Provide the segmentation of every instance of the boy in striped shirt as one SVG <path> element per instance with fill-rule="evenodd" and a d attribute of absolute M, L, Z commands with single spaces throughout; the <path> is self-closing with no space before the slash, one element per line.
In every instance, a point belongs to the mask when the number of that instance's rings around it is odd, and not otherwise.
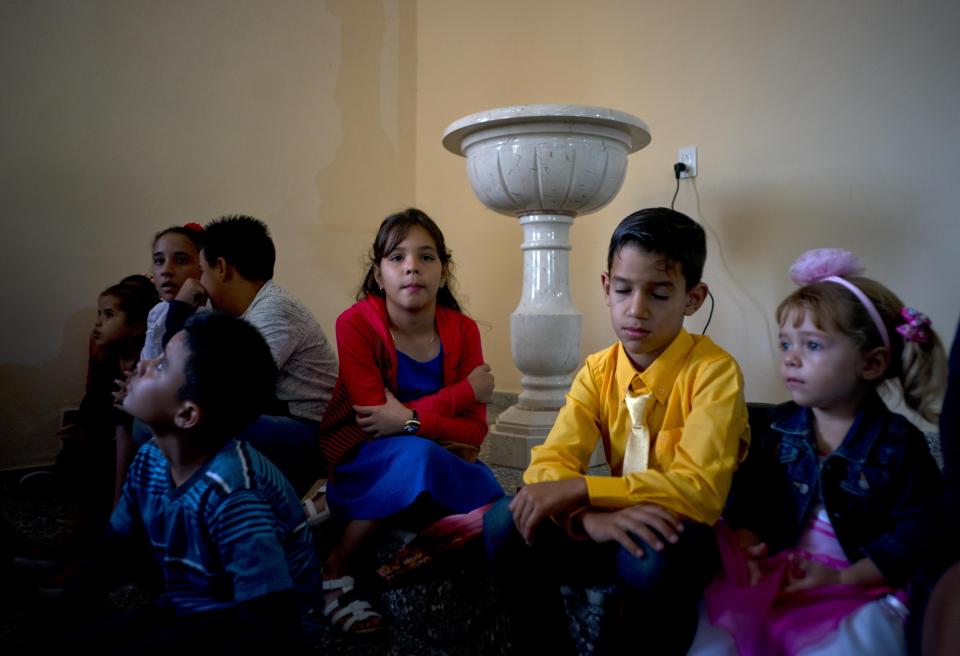
<path fill-rule="evenodd" d="M 219 313 L 197 314 L 168 342 L 163 357 L 141 362 L 127 384 L 122 409 L 149 425 L 155 437 L 140 449 L 127 475 L 121 498 L 113 513 L 105 544 L 145 536 L 163 579 L 163 591 L 153 606 L 130 621 L 115 622 L 99 636 L 135 652 L 137 644 L 156 650 L 158 644 L 177 646 L 205 644 L 249 650 L 253 645 L 294 647 L 301 637 L 298 619 L 308 613 L 319 593 L 319 564 L 297 495 L 276 467 L 247 443 L 232 437 L 257 418 L 272 396 L 277 371 L 269 349 L 257 330 L 242 320 Z"/>

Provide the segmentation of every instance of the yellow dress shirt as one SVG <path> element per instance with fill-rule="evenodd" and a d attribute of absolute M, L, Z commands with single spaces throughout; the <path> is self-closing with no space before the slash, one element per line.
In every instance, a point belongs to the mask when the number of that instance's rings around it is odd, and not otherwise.
<path fill-rule="evenodd" d="M 589 356 L 574 381 L 566 402 L 544 444 L 533 448 L 524 480 L 527 484 L 585 476 L 591 507 L 617 509 L 645 502 L 655 503 L 697 522 L 713 524 L 721 514 L 737 464 L 745 457 L 750 438 L 741 372 L 735 360 L 707 337 L 690 335 L 683 328 L 671 344 L 644 372 L 637 371 L 620 343 Z M 651 441 L 646 470 L 622 475 L 624 454 L 633 424 L 624 399 L 628 391 L 631 395 L 652 394 L 646 414 Z M 602 441 L 611 476 L 586 476 L 586 466 L 598 440 Z"/>

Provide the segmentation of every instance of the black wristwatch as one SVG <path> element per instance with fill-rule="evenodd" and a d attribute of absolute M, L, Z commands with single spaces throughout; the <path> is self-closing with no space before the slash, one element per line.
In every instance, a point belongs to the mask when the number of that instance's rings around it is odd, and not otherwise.
<path fill-rule="evenodd" d="M 415 434 L 420 428 L 420 422 L 419 417 L 417 412 L 414 408 L 412 411 L 413 414 L 411 419 L 406 420 L 403 426 L 403 431 L 408 434 Z"/>

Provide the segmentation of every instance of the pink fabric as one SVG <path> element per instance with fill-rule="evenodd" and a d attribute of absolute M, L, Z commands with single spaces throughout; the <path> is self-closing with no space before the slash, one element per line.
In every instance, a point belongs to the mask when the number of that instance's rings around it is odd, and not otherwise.
<path fill-rule="evenodd" d="M 835 248 L 821 248 L 807 251 L 798 258 L 790 268 L 791 279 L 797 284 L 802 286 L 820 282 L 832 282 L 844 286 L 861 302 L 874 322 L 886 348 L 890 348 L 889 333 L 879 313 L 870 298 L 854 284 L 843 277 L 863 273 L 863 267 L 859 260 L 852 252 Z"/>
<path fill-rule="evenodd" d="M 840 276 L 859 275 L 864 272 L 864 268 L 857 256 L 850 251 L 834 248 L 820 248 L 806 251 L 792 264 L 789 271 L 791 279 L 799 286 L 803 286 L 817 282 L 831 276 Z"/>
<path fill-rule="evenodd" d="M 821 562 L 825 562 L 835 569 L 846 568 L 849 563 L 837 538 L 823 505 L 819 504 L 811 513 L 804 530 L 797 543 L 798 548 L 807 552 L 818 555 Z"/>
<path fill-rule="evenodd" d="M 705 591 L 707 611 L 711 622 L 728 630 L 735 639 L 740 656 L 793 656 L 802 650 L 819 643 L 836 631 L 843 619 L 867 603 L 894 591 L 891 587 L 864 588 L 846 585 L 826 586 L 790 595 L 780 593 L 781 586 L 786 582 L 790 555 L 797 553 L 834 568 L 846 567 L 847 562 L 828 555 L 820 555 L 798 547 L 781 552 L 760 562 L 763 577 L 756 585 L 750 586 L 746 559 L 732 530 L 721 521 L 715 528 L 724 569 Z M 828 521 L 829 535 L 817 519 L 810 523 L 802 541 L 830 553 L 836 553 L 836 539 Z"/>
<path fill-rule="evenodd" d="M 829 276 L 822 279 L 822 282 L 832 282 L 841 285 L 849 290 L 857 298 L 867 311 L 874 323 L 886 348 L 890 350 L 890 343 L 889 334 L 882 318 L 876 307 L 869 297 L 853 283 L 841 277 L 835 276 Z"/>
<path fill-rule="evenodd" d="M 469 542 L 481 536 L 483 531 L 483 517 L 493 504 L 489 503 L 466 513 L 446 516 L 429 526 L 401 549 L 390 562 L 383 565 L 376 572 L 386 582 L 391 583 L 408 574 L 438 560 L 447 552 L 461 548 Z"/>

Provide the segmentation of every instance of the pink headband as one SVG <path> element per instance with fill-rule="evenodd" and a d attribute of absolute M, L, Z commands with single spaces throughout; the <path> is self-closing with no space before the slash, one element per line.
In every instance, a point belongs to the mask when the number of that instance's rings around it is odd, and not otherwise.
<path fill-rule="evenodd" d="M 858 258 L 853 253 L 840 249 L 824 248 L 807 251 L 798 258 L 790 268 L 791 279 L 797 284 L 802 286 L 818 282 L 832 282 L 844 286 L 856 297 L 865 308 L 877 328 L 885 347 L 889 350 L 891 345 L 888 331 L 875 305 L 861 289 L 841 276 L 861 274 L 864 269 Z"/>
<path fill-rule="evenodd" d="M 837 276 L 829 276 L 820 280 L 824 282 L 833 282 L 843 286 L 853 293 L 865 308 L 873 321 L 880 335 L 885 347 L 889 350 L 890 346 L 889 334 L 885 325 L 878 311 L 875 306 L 866 294 L 855 285 L 849 281 Z"/>

